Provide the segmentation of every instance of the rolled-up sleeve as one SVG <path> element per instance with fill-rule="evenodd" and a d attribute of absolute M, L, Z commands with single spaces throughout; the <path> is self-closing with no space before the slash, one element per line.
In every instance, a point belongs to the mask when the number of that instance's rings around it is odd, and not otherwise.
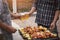
<path fill-rule="evenodd" d="M 57 10 L 60 10 L 60 0 L 57 0 Z"/>

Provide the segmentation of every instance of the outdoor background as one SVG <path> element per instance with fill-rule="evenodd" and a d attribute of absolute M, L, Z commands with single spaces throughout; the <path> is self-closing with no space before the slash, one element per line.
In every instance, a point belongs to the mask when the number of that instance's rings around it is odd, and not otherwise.
<path fill-rule="evenodd" d="M 17 11 L 20 12 L 29 11 L 31 8 L 34 1 L 35 0 L 19 0 L 15 1 L 17 2 Z M 8 0 L 9 7 L 12 12 L 12 0 Z"/>

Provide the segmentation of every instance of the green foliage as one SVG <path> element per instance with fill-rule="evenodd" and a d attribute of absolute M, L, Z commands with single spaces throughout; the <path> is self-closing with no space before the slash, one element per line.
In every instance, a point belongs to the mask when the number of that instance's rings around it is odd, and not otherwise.
<path fill-rule="evenodd" d="M 18 12 L 26 12 L 30 10 L 30 8 L 21 8 L 23 9 L 18 9 Z"/>

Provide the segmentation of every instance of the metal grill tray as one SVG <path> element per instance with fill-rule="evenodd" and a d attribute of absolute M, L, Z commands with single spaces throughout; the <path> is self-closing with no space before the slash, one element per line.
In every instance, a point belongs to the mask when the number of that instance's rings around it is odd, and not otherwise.
<path fill-rule="evenodd" d="M 59 40 L 59 37 L 55 37 L 57 38 L 33 38 L 30 40 L 48 40 L 46 39 L 55 40 Z M 20 35 L 21 35 L 24 40 L 28 40 L 28 38 L 25 38 L 21 32 L 22 31 L 18 30 Z"/>

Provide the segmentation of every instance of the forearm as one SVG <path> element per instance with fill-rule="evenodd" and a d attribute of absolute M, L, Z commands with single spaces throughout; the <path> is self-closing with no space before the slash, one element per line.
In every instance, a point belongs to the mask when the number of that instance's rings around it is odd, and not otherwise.
<path fill-rule="evenodd" d="M 0 19 L 0 28 L 5 29 L 9 28 L 7 24 L 2 22 Z"/>
<path fill-rule="evenodd" d="M 55 14 L 53 22 L 56 23 L 57 19 L 58 19 L 59 15 L 60 12 L 58 11 L 56 11 Z"/>
<path fill-rule="evenodd" d="M 34 0 L 34 2 L 31 9 L 29 13 L 31 14 L 36 11 L 36 5 L 37 7 L 36 3 L 37 5 L 37 0 Z"/>
<path fill-rule="evenodd" d="M 9 8 L 8 9 L 9 11 L 11 16 L 13 17 L 14 15 L 15 14 L 11 12 Z"/>
<path fill-rule="evenodd" d="M 8 32 L 12 33 L 13 32 L 12 29 L 14 29 L 12 26 L 8 25 L 0 20 L 0 28 L 1 28 Z"/>
<path fill-rule="evenodd" d="M 13 14 L 9 8 L 8 6 L 9 13 L 11 14 L 12 17 Z"/>
<path fill-rule="evenodd" d="M 31 14 L 36 11 L 36 8 L 34 7 L 33 6 L 29 12 Z"/>

